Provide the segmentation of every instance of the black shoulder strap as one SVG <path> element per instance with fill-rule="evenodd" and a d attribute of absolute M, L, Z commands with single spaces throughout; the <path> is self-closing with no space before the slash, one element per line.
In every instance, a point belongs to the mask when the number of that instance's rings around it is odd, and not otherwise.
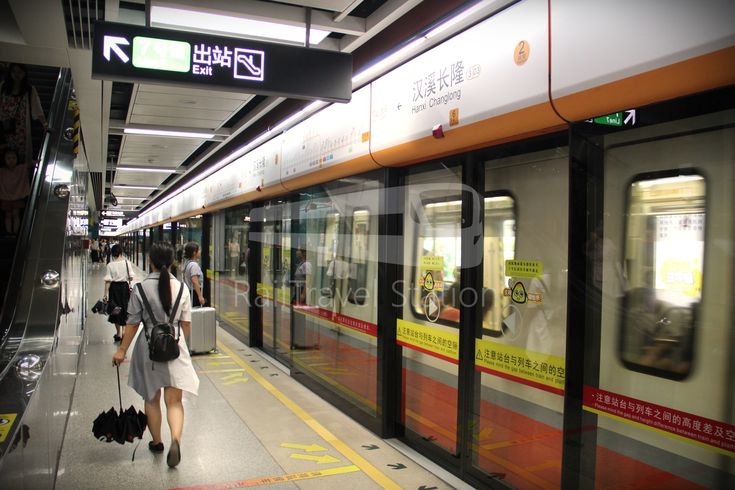
<path fill-rule="evenodd" d="M 126 268 L 128 276 L 127 275 L 127 279 L 128 281 L 132 280 L 130 278 L 132 277 L 129 270 L 128 261 L 125 259 Z"/>
<path fill-rule="evenodd" d="M 137 283 L 137 287 L 144 305 L 154 325 L 157 323 L 151 307 L 143 290 L 142 283 Z M 148 342 L 150 341 L 150 337 L 144 323 L 144 334 Z"/>
<path fill-rule="evenodd" d="M 183 283 L 179 282 L 179 291 L 175 302 L 172 308 L 171 313 L 169 319 L 169 323 L 173 323 L 175 315 L 179 306 L 183 291 Z M 180 337 L 180 331 L 181 327 L 179 321 L 177 332 L 177 341 Z"/>
<path fill-rule="evenodd" d="M 139 291 L 141 295 L 141 298 L 148 313 L 150 317 L 154 324 L 158 323 L 152 311 L 152 309 L 144 292 L 142 285 L 142 283 L 138 283 L 137 286 Z M 173 323 L 177 310 L 179 306 L 182 295 L 183 287 L 180 283 L 179 291 L 174 305 L 172 308 L 171 313 L 169 319 L 169 323 Z M 146 329 L 144 327 L 144 332 L 147 340 L 150 340 L 149 335 Z M 177 335 L 177 341 L 180 337 L 180 323 L 179 323 Z"/>

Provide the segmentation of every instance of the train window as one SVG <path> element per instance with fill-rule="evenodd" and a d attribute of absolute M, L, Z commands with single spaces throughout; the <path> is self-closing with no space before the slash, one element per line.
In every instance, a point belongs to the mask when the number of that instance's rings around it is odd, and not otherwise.
<path fill-rule="evenodd" d="M 507 285 L 509 277 L 505 276 L 505 261 L 515 259 L 516 229 L 515 199 L 506 193 L 490 193 L 484 200 L 484 249 L 483 272 L 483 333 L 495 337 L 499 337 L 503 335 L 502 325 L 503 315 L 509 312 L 505 309 L 510 303 L 510 296 L 504 296 L 503 292 Z"/>
<path fill-rule="evenodd" d="M 691 370 L 693 359 L 693 341 L 698 309 L 702 296 L 702 279 L 704 258 L 705 202 L 705 179 L 699 175 L 678 175 L 634 181 L 629 188 L 624 261 L 624 280 L 627 284 L 622 300 L 620 356 L 628 368 L 672 379 L 684 379 Z"/>
<path fill-rule="evenodd" d="M 455 324 L 459 323 L 459 308 L 458 295 L 454 290 L 459 288 L 461 256 L 461 201 L 458 196 L 447 200 L 427 200 L 422 203 L 421 216 L 415 215 L 413 217 L 418 229 L 418 239 L 416 243 L 416 264 L 413 283 L 412 303 L 414 314 L 420 317 L 432 317 L 431 312 L 424 311 L 427 303 L 431 308 L 435 303 L 427 302 L 427 296 L 435 295 L 440 304 L 438 320 L 443 323 Z"/>

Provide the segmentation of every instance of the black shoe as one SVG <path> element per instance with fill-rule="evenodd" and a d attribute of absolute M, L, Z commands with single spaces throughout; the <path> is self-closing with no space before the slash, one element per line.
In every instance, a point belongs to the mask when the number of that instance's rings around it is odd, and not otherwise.
<path fill-rule="evenodd" d="M 155 443 L 151 440 L 148 445 L 150 451 L 154 453 L 162 453 L 164 450 L 164 446 L 163 442 Z"/>
<path fill-rule="evenodd" d="M 113 338 L 115 343 L 117 343 L 121 342 L 122 339 L 123 338 L 117 335 L 114 335 Z"/>
<path fill-rule="evenodd" d="M 174 439 L 171 444 L 171 447 L 167 456 L 167 465 L 172 468 L 176 467 L 179 463 L 181 459 L 181 455 L 180 451 L 179 442 Z"/>

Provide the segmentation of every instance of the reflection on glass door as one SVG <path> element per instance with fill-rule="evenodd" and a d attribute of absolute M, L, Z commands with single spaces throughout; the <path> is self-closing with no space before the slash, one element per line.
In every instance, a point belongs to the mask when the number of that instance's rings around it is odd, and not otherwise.
<path fill-rule="evenodd" d="M 404 284 L 401 296 L 404 300 L 402 318 L 397 321 L 396 341 L 402 348 L 402 420 L 408 437 L 419 437 L 452 454 L 457 454 L 458 374 L 459 350 L 459 295 L 455 291 L 459 285 L 459 270 L 461 262 L 461 217 L 460 168 L 446 168 L 408 176 L 405 194 L 404 235 Z"/>
<path fill-rule="evenodd" d="M 277 223 L 273 221 L 267 221 L 262 225 L 262 230 L 260 274 L 261 281 L 257 284 L 258 299 L 262 313 L 262 325 L 263 349 L 273 356 L 275 349 L 275 330 L 276 326 L 275 303 L 275 287 L 276 281 L 275 277 L 276 273 L 274 264 L 279 260 L 278 254 L 279 249 L 275 247 L 275 238 L 277 231 Z"/>
<path fill-rule="evenodd" d="M 217 312 L 220 322 L 242 333 L 245 338 L 249 338 L 250 326 L 250 315 L 248 259 L 249 255 L 248 241 L 250 226 L 250 206 L 239 206 L 224 211 L 224 244 L 222 248 L 225 252 L 220 268 L 216 269 L 214 290 L 217 291 Z"/>
<path fill-rule="evenodd" d="M 568 162 L 563 148 L 486 162 L 484 209 L 483 286 L 484 303 L 481 333 L 475 340 L 475 385 L 479 395 L 472 412 L 472 466 L 489 475 L 502 474 L 505 482 L 516 488 L 559 488 L 561 481 L 562 438 L 565 353 L 568 189 Z"/>

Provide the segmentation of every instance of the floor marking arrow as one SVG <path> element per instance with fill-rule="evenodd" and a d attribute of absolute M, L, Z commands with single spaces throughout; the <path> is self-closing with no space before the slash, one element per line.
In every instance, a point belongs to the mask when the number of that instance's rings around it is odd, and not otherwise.
<path fill-rule="evenodd" d="M 341 461 L 334 457 L 327 454 L 323 455 L 308 455 L 297 453 L 289 455 L 291 458 L 296 459 L 307 460 L 316 462 L 318 464 L 335 463 Z"/>
<path fill-rule="evenodd" d="M 239 373 L 234 373 L 226 376 L 221 379 L 225 385 L 230 385 L 236 383 L 242 382 L 246 382 L 250 379 L 244 376 L 244 371 Z"/>
<path fill-rule="evenodd" d="M 123 62 L 126 63 L 129 61 L 129 57 L 122 50 L 118 45 L 129 45 L 130 43 L 126 38 L 114 36 L 104 36 L 103 45 L 103 54 L 105 58 L 109 61 L 111 61 L 111 54 L 110 50 L 114 51 Z"/>
<path fill-rule="evenodd" d="M 327 451 L 327 448 L 325 448 L 316 444 L 307 445 L 288 443 L 282 443 L 279 447 L 295 449 L 301 449 L 310 452 L 323 451 Z"/>

